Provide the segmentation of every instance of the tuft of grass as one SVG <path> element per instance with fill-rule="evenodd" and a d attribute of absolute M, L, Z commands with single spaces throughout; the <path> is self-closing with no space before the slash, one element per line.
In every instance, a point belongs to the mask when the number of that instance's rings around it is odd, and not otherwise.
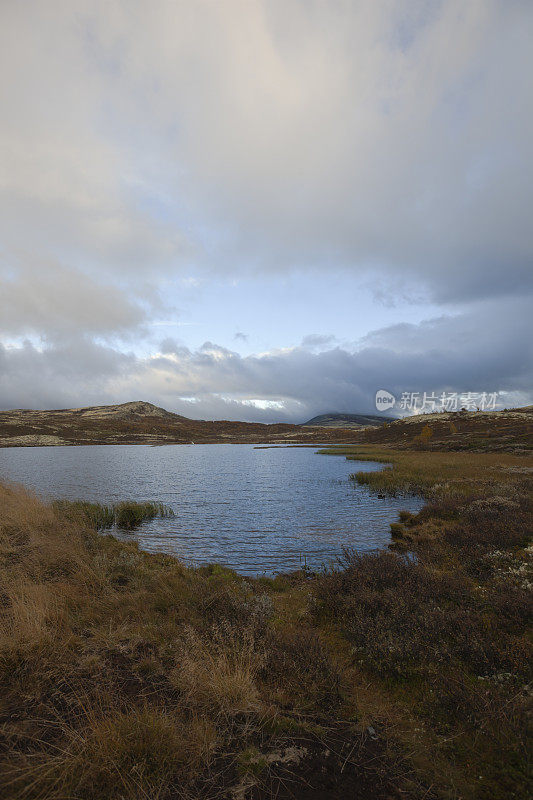
<path fill-rule="evenodd" d="M 390 525 L 391 537 L 394 539 L 401 539 L 405 538 L 405 529 L 402 523 L 391 523 Z"/>
<path fill-rule="evenodd" d="M 229 716 L 256 711 L 261 707 L 256 678 L 264 657 L 262 651 L 257 649 L 253 634 L 247 630 L 242 636 L 232 631 L 231 626 L 217 631 L 208 638 L 200 636 L 191 629 L 187 629 L 185 643 L 180 655 L 178 666 L 170 673 L 170 680 L 181 692 L 184 702 L 187 706 L 203 714 L 207 712 Z"/>
<path fill-rule="evenodd" d="M 122 502 L 114 506 L 115 523 L 118 527 L 126 529 L 131 529 L 136 527 L 144 521 L 151 520 L 157 517 L 170 517 L 174 516 L 173 510 L 169 507 L 161 503 L 149 502 L 137 503 L 139 502 Z"/>
<path fill-rule="evenodd" d="M 78 517 L 87 521 L 96 530 L 108 528 L 112 527 L 115 522 L 115 514 L 114 507 L 107 505 L 85 501 L 79 501 L 57 500 L 53 502 L 53 506 L 60 514 L 71 517 Z"/>
<path fill-rule="evenodd" d="M 197 719 L 187 720 L 171 712 L 143 706 L 133 709 L 94 719 L 80 742 L 76 745 L 65 776 L 66 782 L 76 793 L 88 798 L 137 798 L 141 796 L 159 796 L 171 786 L 179 786 L 180 782 L 190 776 L 191 771 L 202 758 L 208 759 L 215 739 L 214 730 L 205 722 Z"/>
<path fill-rule="evenodd" d="M 53 635 L 54 630 L 58 627 L 59 604 L 53 593 L 48 586 L 25 579 L 21 577 L 10 582 L 4 587 L 4 605 L 9 611 L 0 630 L 0 654 L 8 652 L 15 648 L 23 650 L 26 646 L 39 647 L 47 643 Z"/>
<path fill-rule="evenodd" d="M 144 502 L 126 501 L 111 505 L 81 501 L 71 501 L 62 500 L 54 502 L 54 506 L 60 513 L 72 516 L 78 516 L 84 519 L 97 530 L 110 528 L 114 525 L 120 528 L 128 530 L 138 527 L 142 522 L 151 520 L 157 517 L 165 518 L 174 516 L 174 512 L 170 506 L 161 503 L 149 501 Z"/>
<path fill-rule="evenodd" d="M 82 709 L 84 727 L 63 725 L 63 743 L 61 748 L 54 748 L 44 763 L 42 757 L 22 759 L 18 767 L 7 772 L 7 788 L 11 796 L 54 797 L 82 797 L 88 800 L 99 800 L 103 797 L 113 800 L 136 800 L 140 797 L 165 797 L 170 789 L 179 790 L 183 782 L 190 778 L 191 770 L 203 759 L 209 760 L 215 741 L 214 732 L 209 723 L 196 719 L 187 721 L 175 713 L 145 706 L 121 710 L 111 707 L 104 714 L 102 709 L 93 705 Z"/>

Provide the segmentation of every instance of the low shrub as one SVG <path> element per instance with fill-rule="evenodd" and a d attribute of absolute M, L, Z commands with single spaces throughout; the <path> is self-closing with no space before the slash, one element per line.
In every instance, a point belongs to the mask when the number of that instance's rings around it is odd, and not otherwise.
<path fill-rule="evenodd" d="M 391 523 L 390 525 L 391 537 L 394 539 L 401 539 L 405 538 L 405 529 L 402 523 Z"/>
<path fill-rule="evenodd" d="M 342 682 L 341 671 L 333 661 L 330 654 L 321 642 L 315 630 L 292 626 L 286 629 L 270 631 L 266 641 L 265 659 L 260 675 L 263 685 L 268 687 L 267 697 L 275 698 L 282 707 L 307 711 L 322 711 L 338 707 L 342 697 L 341 686 Z"/>
<path fill-rule="evenodd" d="M 523 648 L 511 633 L 512 625 L 503 624 L 493 612 L 487 617 L 487 607 L 473 592 L 466 576 L 461 573 L 443 573 L 393 553 L 363 554 L 347 551 L 343 558 L 344 571 L 325 576 L 317 585 L 315 613 L 337 620 L 359 658 L 382 675 L 402 678 L 426 675 L 449 664 L 461 665 L 474 674 L 511 670 L 523 674 Z M 509 615 L 516 620 L 522 608 L 516 601 L 509 606 Z"/>

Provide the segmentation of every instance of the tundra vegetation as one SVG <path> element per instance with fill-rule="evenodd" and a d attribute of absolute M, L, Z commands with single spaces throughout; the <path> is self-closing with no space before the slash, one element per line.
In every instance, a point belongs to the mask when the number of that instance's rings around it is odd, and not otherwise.
<path fill-rule="evenodd" d="M 327 430 L 291 424 L 267 424 L 232 421 L 217 421 L 195 420 L 170 412 L 146 402 L 138 401 L 118 405 L 44 411 L 30 410 L 18 410 L 0 411 L 0 446 L 5 447 L 110 444 L 141 444 L 150 445 L 230 442 L 239 443 L 275 442 L 284 443 L 291 441 L 323 443 L 353 441 L 353 431 L 336 428 Z"/>
<path fill-rule="evenodd" d="M 102 523 L 88 507 L 43 503 L 22 487 L 0 486 L 0 781 L 2 797 L 55 800 L 232 798 L 236 800 L 342 798 L 454 798 L 494 800 L 525 797 L 528 791 L 527 726 L 531 689 L 531 641 L 528 627 L 531 598 L 532 460 L 525 454 L 398 450 L 370 444 L 333 451 L 349 458 L 380 460 L 390 465 L 382 472 L 356 473 L 354 478 L 376 492 L 420 491 L 428 503 L 418 515 L 403 512 L 393 531 L 392 550 L 370 553 L 345 552 L 336 569 L 246 580 L 221 566 L 188 569 L 172 557 L 149 554 L 96 530 Z"/>

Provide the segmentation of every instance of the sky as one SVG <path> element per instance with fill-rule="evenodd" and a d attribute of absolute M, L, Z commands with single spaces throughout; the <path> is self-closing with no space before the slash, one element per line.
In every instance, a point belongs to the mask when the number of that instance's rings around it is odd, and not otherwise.
<path fill-rule="evenodd" d="M 497 394 L 497 408 L 533 403 L 532 304 L 533 278 L 533 3 L 528 0 L 69 0 L 1 0 L 0 11 L 0 408 L 59 408 L 145 400 L 193 418 L 302 422 L 320 412 L 375 413 L 375 392 L 384 389 L 399 397 Z"/>

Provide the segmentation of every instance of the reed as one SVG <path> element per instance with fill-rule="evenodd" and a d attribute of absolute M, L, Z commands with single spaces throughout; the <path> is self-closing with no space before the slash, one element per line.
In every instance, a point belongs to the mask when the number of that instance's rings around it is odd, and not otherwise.
<path fill-rule="evenodd" d="M 161 503 L 153 502 L 129 502 L 125 501 L 117 504 L 113 507 L 115 524 L 120 528 L 131 529 L 136 527 L 145 521 L 151 520 L 157 517 L 166 518 L 174 516 L 173 510 L 168 506 Z"/>
<path fill-rule="evenodd" d="M 145 502 L 123 501 L 116 504 L 108 505 L 83 501 L 73 501 L 62 500 L 53 502 L 54 507 L 63 515 L 81 518 L 87 521 L 96 530 L 108 529 L 114 526 L 123 529 L 130 530 L 136 528 L 142 523 L 158 517 L 163 518 L 174 517 L 174 512 L 170 506 L 161 503 L 149 501 Z"/>

